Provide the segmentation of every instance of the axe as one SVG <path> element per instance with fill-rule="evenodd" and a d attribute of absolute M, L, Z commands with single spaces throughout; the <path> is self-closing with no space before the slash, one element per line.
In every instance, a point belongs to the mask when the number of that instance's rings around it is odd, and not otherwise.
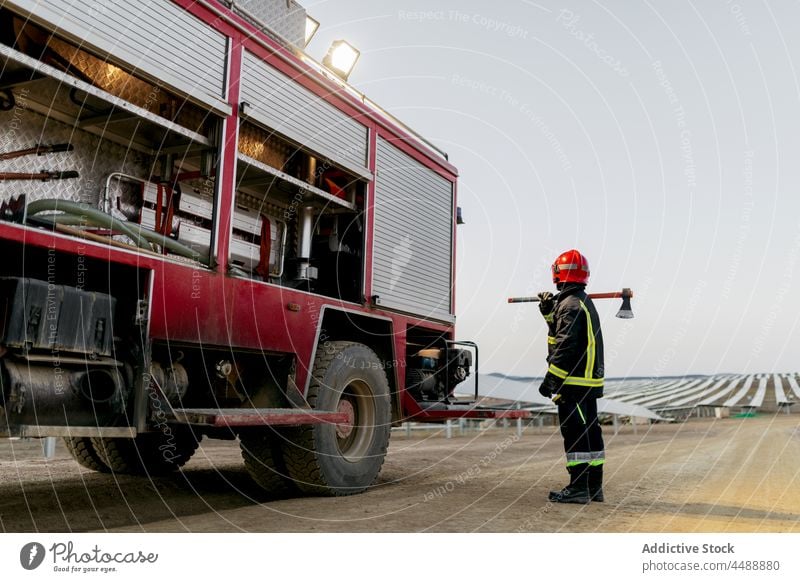
<path fill-rule="evenodd" d="M 630 319 L 634 318 L 631 305 L 631 300 L 633 297 L 633 291 L 629 288 L 623 288 L 621 292 L 591 293 L 587 296 L 593 299 L 607 299 L 618 298 L 622 299 L 622 303 L 621 307 L 616 315 L 617 318 Z M 512 297 L 508 299 L 508 303 L 539 302 L 540 298 L 534 296 L 532 297 Z M 558 299 L 558 294 L 555 294 L 554 299 Z"/>

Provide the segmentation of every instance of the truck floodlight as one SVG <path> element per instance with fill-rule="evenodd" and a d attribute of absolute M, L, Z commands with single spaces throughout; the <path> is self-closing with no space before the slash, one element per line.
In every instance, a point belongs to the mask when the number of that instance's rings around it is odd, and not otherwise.
<path fill-rule="evenodd" d="M 320 25 L 319 21 L 308 15 L 306 15 L 305 26 L 304 43 L 304 47 L 307 47 L 311 41 L 318 30 Z"/>
<path fill-rule="evenodd" d="M 323 65 L 329 69 L 342 79 L 346 81 L 351 73 L 360 55 L 360 51 L 344 40 L 335 40 L 332 44 L 323 60 Z"/>

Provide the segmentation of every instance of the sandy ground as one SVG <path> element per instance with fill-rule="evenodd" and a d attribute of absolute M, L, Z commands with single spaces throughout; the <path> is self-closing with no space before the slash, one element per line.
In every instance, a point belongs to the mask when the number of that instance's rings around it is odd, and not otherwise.
<path fill-rule="evenodd" d="M 396 432 L 378 484 L 366 494 L 345 498 L 303 498 L 271 499 L 252 484 L 241 463 L 236 442 L 207 441 L 183 471 L 165 478 L 152 479 L 96 474 L 73 463 L 60 443 L 55 460 L 44 461 L 38 441 L 0 441 L 0 531 L 174 531 L 410 532 L 422 531 L 581 532 L 800 532 L 800 415 L 773 415 L 742 419 L 692 420 L 683 424 L 640 427 L 635 435 L 629 425 L 614 437 L 606 426 L 608 456 L 606 502 L 585 506 L 548 504 L 546 492 L 565 483 L 560 437 L 554 428 L 528 428 L 519 440 L 512 429 L 475 432 L 449 439 L 433 434 L 408 436 Z"/>

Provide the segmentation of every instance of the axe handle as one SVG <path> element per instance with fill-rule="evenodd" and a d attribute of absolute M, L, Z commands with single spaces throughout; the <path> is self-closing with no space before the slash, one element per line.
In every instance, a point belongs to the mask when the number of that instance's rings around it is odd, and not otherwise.
<path fill-rule="evenodd" d="M 512 298 L 508 298 L 508 303 L 513 303 L 534 302 L 538 302 L 541 300 L 537 297 L 510 297 Z"/>
<path fill-rule="evenodd" d="M 624 299 L 629 297 L 629 299 L 634 297 L 633 291 L 629 288 L 623 288 L 621 292 L 592 293 L 588 294 L 589 297 L 595 299 L 601 299 L 620 298 Z"/>
<path fill-rule="evenodd" d="M 623 291 L 619 292 L 589 293 L 588 298 L 596 299 L 631 298 L 633 297 L 633 292 L 629 289 L 624 289 Z M 539 297 L 533 296 L 531 297 L 514 297 L 508 298 L 508 303 L 540 302 Z M 557 293 L 553 298 L 557 298 Z"/>
<path fill-rule="evenodd" d="M 593 299 L 604 299 L 623 298 L 624 296 L 622 292 L 607 292 L 603 293 L 591 293 L 587 295 Z"/>
<path fill-rule="evenodd" d="M 51 153 L 65 152 L 69 152 L 73 150 L 74 146 L 68 143 L 61 143 L 63 144 L 43 145 L 38 145 L 31 148 L 23 149 L 10 152 L 0 153 L 0 160 L 8 160 L 35 154 L 40 156 Z"/>
<path fill-rule="evenodd" d="M 36 173 L 4 172 L 0 172 L 0 181 L 13 180 L 40 180 L 44 181 L 51 180 L 57 180 L 78 178 L 80 174 L 76 171 L 44 171 Z"/>
<path fill-rule="evenodd" d="M 33 173 L 11 172 L 0 172 L 0 181 L 11 180 L 34 180 L 47 179 L 50 175 L 44 172 L 40 173 Z"/>

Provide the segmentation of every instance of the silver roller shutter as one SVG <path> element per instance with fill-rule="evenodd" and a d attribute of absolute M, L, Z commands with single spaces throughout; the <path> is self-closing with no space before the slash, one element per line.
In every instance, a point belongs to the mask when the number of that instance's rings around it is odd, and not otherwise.
<path fill-rule="evenodd" d="M 284 74 L 269 65 L 252 53 L 245 51 L 241 76 L 241 101 L 248 103 L 244 113 L 249 117 L 295 142 L 366 178 L 371 177 L 367 167 L 367 155 L 368 139 L 367 128 Z"/>
<path fill-rule="evenodd" d="M 378 141 L 374 231 L 372 293 L 378 296 L 378 305 L 441 321 L 452 321 L 451 286 L 453 184 L 379 137 Z"/>
<path fill-rule="evenodd" d="M 227 38 L 204 23 L 170 0 L 146 0 L 135 2 L 128 0 L 106 0 L 102 2 L 88 2 L 84 0 L 8 0 L 3 4 L 49 28 L 53 28 L 82 45 L 93 48 L 99 55 L 127 65 L 144 76 L 161 82 L 196 101 L 210 106 L 221 113 L 230 113 L 230 106 L 223 100 L 225 81 Z"/>

